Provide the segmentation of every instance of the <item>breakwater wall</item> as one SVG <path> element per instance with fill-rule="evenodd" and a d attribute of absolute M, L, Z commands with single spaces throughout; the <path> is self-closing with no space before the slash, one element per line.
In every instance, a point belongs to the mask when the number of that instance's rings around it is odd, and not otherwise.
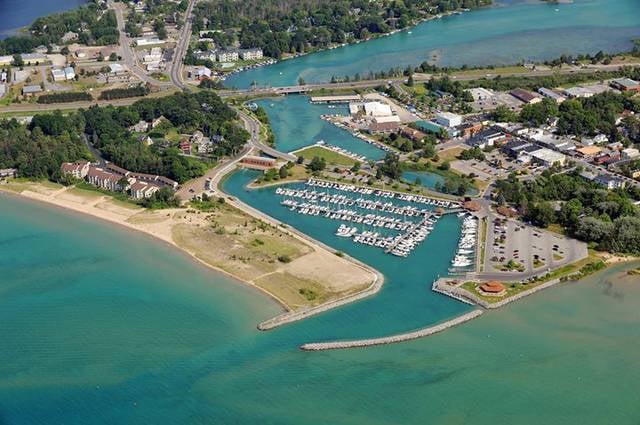
<path fill-rule="evenodd" d="M 367 339 L 347 341 L 341 341 L 318 343 L 311 343 L 303 344 L 300 348 L 306 351 L 318 351 L 339 349 L 356 348 L 397 343 L 416 339 L 426 337 L 445 330 L 457 325 L 467 322 L 483 314 L 483 310 L 477 309 L 463 315 L 442 323 L 426 328 L 407 333 L 378 338 Z"/>
<path fill-rule="evenodd" d="M 356 294 L 352 295 L 305 310 L 294 312 L 287 312 L 265 321 L 258 324 L 258 329 L 264 331 L 313 316 L 344 305 L 366 298 L 375 294 L 381 289 L 384 281 L 383 275 L 376 270 L 367 269 L 375 273 L 375 281 L 365 290 Z"/>

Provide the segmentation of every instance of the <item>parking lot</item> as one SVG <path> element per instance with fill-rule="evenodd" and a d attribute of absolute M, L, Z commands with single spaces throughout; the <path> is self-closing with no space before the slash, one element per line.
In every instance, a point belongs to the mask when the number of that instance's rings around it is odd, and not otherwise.
<path fill-rule="evenodd" d="M 586 244 L 509 219 L 491 213 L 487 218 L 488 222 L 486 246 L 484 261 L 484 274 L 496 275 L 505 274 L 520 276 L 522 280 L 539 274 L 543 274 L 551 270 L 587 257 L 587 249 Z"/>

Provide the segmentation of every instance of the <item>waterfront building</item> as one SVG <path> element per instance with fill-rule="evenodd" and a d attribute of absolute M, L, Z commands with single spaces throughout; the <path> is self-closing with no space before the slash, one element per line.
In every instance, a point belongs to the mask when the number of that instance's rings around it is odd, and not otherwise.
<path fill-rule="evenodd" d="M 244 157 L 241 161 L 241 163 L 248 168 L 260 169 L 261 170 L 267 169 L 275 167 L 277 163 L 276 159 L 272 158 L 249 155 Z"/>
<path fill-rule="evenodd" d="M 376 101 L 371 102 L 367 102 L 363 104 L 363 107 L 365 115 L 371 117 L 385 117 L 392 116 L 392 112 L 391 107 L 387 104 Z"/>
<path fill-rule="evenodd" d="M 479 287 L 480 291 L 485 295 L 494 296 L 502 296 L 506 295 L 506 288 L 501 282 L 495 281 L 491 281 L 483 284 Z"/>
<path fill-rule="evenodd" d="M 257 60 L 263 58 L 263 53 L 262 49 L 258 48 L 252 48 L 248 49 L 241 49 L 239 52 L 240 58 L 243 60 Z"/>
<path fill-rule="evenodd" d="M 142 199 L 151 197 L 155 193 L 160 189 L 156 186 L 145 182 L 136 181 L 129 187 L 130 193 L 132 198 L 137 199 Z"/>
<path fill-rule="evenodd" d="M 13 178 L 17 177 L 17 169 L 13 168 L 8 168 L 6 169 L 0 169 L 0 179 Z"/>
<path fill-rule="evenodd" d="M 121 181 L 123 177 L 117 174 L 110 172 L 98 167 L 90 166 L 86 176 L 87 181 L 91 184 L 100 188 L 112 191 L 121 191 L 127 189 L 123 185 Z"/>
<path fill-rule="evenodd" d="M 234 62 L 239 60 L 239 54 L 237 50 L 226 50 L 224 51 L 218 51 L 217 54 L 217 61 L 220 62 Z"/>
<path fill-rule="evenodd" d="M 61 174 L 66 175 L 79 179 L 84 179 L 87 175 L 89 171 L 90 163 L 87 161 L 79 161 L 75 163 L 63 163 L 61 167 Z"/>

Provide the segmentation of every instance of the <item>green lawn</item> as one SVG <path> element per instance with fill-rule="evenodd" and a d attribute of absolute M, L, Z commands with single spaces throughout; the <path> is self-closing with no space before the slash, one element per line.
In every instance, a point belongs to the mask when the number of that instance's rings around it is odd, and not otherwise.
<path fill-rule="evenodd" d="M 328 164 L 338 165 L 350 167 L 357 161 L 349 157 L 320 146 L 312 146 L 296 152 L 296 156 L 301 156 L 305 158 L 305 160 L 309 160 L 316 156 L 320 158 L 324 158 Z"/>

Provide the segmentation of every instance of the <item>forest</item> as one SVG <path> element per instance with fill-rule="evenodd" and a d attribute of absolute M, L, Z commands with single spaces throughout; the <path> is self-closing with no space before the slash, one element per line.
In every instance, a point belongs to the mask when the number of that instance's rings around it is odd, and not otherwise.
<path fill-rule="evenodd" d="M 237 38 L 242 48 L 260 47 L 268 57 L 280 58 L 284 54 L 302 53 L 328 47 L 333 44 L 363 40 L 378 34 L 383 34 L 415 24 L 420 20 L 439 13 L 464 8 L 474 8 L 488 4 L 492 0 L 383 0 L 379 1 L 359 0 L 248 0 L 240 2 L 232 0 L 213 0 L 200 3 L 195 7 L 193 31 L 212 29 L 225 31 L 238 29 Z M 216 43 L 231 43 L 235 37 L 218 37 Z M 219 47 L 230 47 L 223 44 Z"/>
<path fill-rule="evenodd" d="M 0 168 L 17 168 L 20 177 L 59 179 L 59 167 L 64 162 L 72 162 L 83 158 L 91 159 L 91 155 L 81 135 L 86 134 L 103 156 L 116 164 L 132 171 L 162 175 L 181 183 L 203 174 L 211 163 L 192 157 L 182 155 L 174 143 L 160 143 L 149 146 L 139 142 L 138 138 L 129 131 L 128 127 L 142 120 L 150 122 L 159 117 L 165 117 L 164 126 L 186 134 L 199 130 L 209 137 L 217 135 L 224 136 L 215 148 L 214 155 L 218 157 L 237 153 L 248 140 L 249 134 L 236 123 L 236 113 L 231 109 L 216 95 L 209 91 L 195 94 L 178 94 L 158 99 L 144 99 L 125 107 L 94 107 L 64 116 L 59 112 L 35 115 L 29 126 L 20 125 L 16 120 L 0 120 Z"/>

